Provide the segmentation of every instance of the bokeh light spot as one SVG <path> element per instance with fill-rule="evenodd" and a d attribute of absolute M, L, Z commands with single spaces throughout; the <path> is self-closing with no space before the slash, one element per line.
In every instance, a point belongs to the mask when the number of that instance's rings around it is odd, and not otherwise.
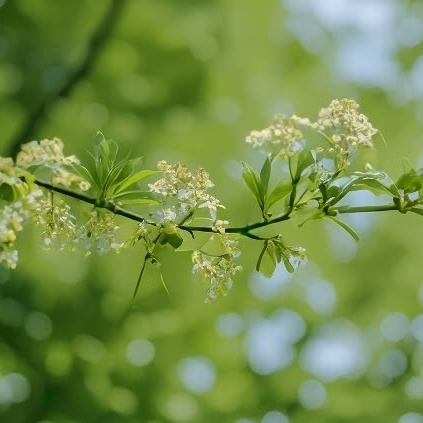
<path fill-rule="evenodd" d="M 86 334 L 79 334 L 74 338 L 73 343 L 74 349 L 78 356 L 87 361 L 92 362 L 98 362 L 102 358 L 106 351 L 104 344 L 101 341 L 94 337 Z"/>
<path fill-rule="evenodd" d="M 22 403 L 28 398 L 30 394 L 31 388 L 30 384 L 27 378 L 23 375 L 19 373 L 9 373 L 0 378 L 0 404 Z"/>
<path fill-rule="evenodd" d="M 212 389 L 216 378 L 216 372 L 214 364 L 208 359 L 204 357 L 191 357 L 181 361 L 179 365 L 179 375 L 184 385 L 190 390 L 195 393 L 200 394 L 207 392 Z"/>
<path fill-rule="evenodd" d="M 316 380 L 308 380 L 301 384 L 299 389 L 298 398 L 303 407 L 312 410 L 316 410 L 320 408 L 325 404 L 327 396 L 327 392 L 325 386 L 320 382 Z"/>
<path fill-rule="evenodd" d="M 29 336 L 37 340 L 42 340 L 47 339 L 51 335 L 52 329 L 52 322 L 50 318 L 44 313 L 40 312 L 30 312 L 27 317 L 25 324 L 25 328 Z"/>
<path fill-rule="evenodd" d="M 216 321 L 216 330 L 219 335 L 226 338 L 234 337 L 240 334 L 244 328 L 244 322 L 243 317 L 236 313 L 225 313 L 220 316 Z"/>
<path fill-rule="evenodd" d="M 289 423 L 289 419 L 282 413 L 278 411 L 271 411 L 267 413 L 266 413 L 264 417 L 262 419 L 260 423 Z"/>
<path fill-rule="evenodd" d="M 411 324 L 411 331 L 413 335 L 418 341 L 423 343 L 423 314 L 421 314 L 414 318 Z"/>
<path fill-rule="evenodd" d="M 258 272 L 254 272 L 251 274 L 249 286 L 252 293 L 258 298 L 262 300 L 268 300 L 274 297 L 280 293 L 283 289 L 292 279 L 292 274 L 288 272 L 284 266 L 280 264 L 276 266 L 275 273 L 271 278 L 265 278 L 262 274 Z"/>
<path fill-rule="evenodd" d="M 318 279 L 311 282 L 307 285 L 307 301 L 313 310 L 323 315 L 328 314 L 333 310 L 336 304 L 336 292 L 334 288 L 330 282 L 320 279 Z"/>
<path fill-rule="evenodd" d="M 339 320 L 321 327 L 317 331 L 316 335 L 308 341 L 302 349 L 301 358 L 301 363 L 304 369 L 325 381 L 332 381 L 342 377 L 352 377 L 361 374 L 365 369 L 367 365 L 369 352 L 363 337 L 359 330 L 352 323 L 343 320 Z"/>
<path fill-rule="evenodd" d="M 183 422 L 191 421 L 195 417 L 198 412 L 198 406 L 196 400 L 190 396 L 186 394 L 170 394 L 166 399 L 163 405 L 163 411 L 172 421 Z"/>
<path fill-rule="evenodd" d="M 128 389 L 121 387 L 114 387 L 109 390 L 107 397 L 107 403 L 111 409 L 115 411 L 120 414 L 126 415 L 130 415 L 135 413 L 137 409 L 138 405 L 138 400 L 136 396 L 133 392 Z"/>
<path fill-rule="evenodd" d="M 410 330 L 410 320 L 404 313 L 394 312 L 385 317 L 380 326 L 380 330 L 384 338 L 392 342 L 397 342 L 404 338 L 408 334 Z"/>
<path fill-rule="evenodd" d="M 408 396 L 409 397 L 413 399 L 422 399 L 423 397 L 423 379 L 420 377 L 411 377 L 405 386 L 405 391 Z"/>
<path fill-rule="evenodd" d="M 403 415 L 399 418 L 398 423 L 423 423 L 423 417 L 421 414 L 414 412 L 410 412 Z"/>
<path fill-rule="evenodd" d="M 155 348 L 153 344 L 149 340 L 143 339 L 137 339 L 130 342 L 127 348 L 126 352 L 126 356 L 129 362 L 134 365 L 140 367 L 148 365 L 154 358 L 155 354 Z"/>
<path fill-rule="evenodd" d="M 380 359 L 379 366 L 382 372 L 386 375 L 391 378 L 395 378 L 400 376 L 406 371 L 408 363 L 406 355 L 402 351 L 398 350 L 391 350 L 384 353 Z"/>

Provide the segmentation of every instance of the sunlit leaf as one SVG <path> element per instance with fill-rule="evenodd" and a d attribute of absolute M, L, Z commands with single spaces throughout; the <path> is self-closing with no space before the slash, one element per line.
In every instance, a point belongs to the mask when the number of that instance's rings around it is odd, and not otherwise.
<path fill-rule="evenodd" d="M 275 255 L 275 248 L 272 242 L 266 241 L 264 244 L 263 248 L 260 253 L 256 266 L 256 270 L 268 278 L 272 277 L 275 271 L 277 262 Z"/>
<path fill-rule="evenodd" d="M 0 199 L 4 200 L 8 202 L 11 202 L 15 200 L 15 192 L 11 185 L 7 184 L 8 183 L 4 183 L 0 185 Z"/>
<path fill-rule="evenodd" d="M 294 175 L 294 180 L 299 180 L 299 179 L 304 171 L 311 165 L 315 163 L 315 160 L 310 150 L 306 149 L 302 149 L 298 154 L 298 158 L 297 160 L 296 169 Z"/>
<path fill-rule="evenodd" d="M 410 193 L 422 190 L 423 184 L 423 169 L 416 171 L 412 169 L 409 172 L 400 176 L 396 183 L 397 188 L 402 190 L 406 193 Z"/>
<path fill-rule="evenodd" d="M 227 256 L 228 252 L 227 246 L 224 244 L 220 236 L 216 234 L 216 235 L 210 237 L 208 241 L 201 247 L 201 251 L 206 254 L 215 257 L 223 257 Z"/>
<path fill-rule="evenodd" d="M 328 215 L 327 217 L 329 218 L 337 224 L 347 232 L 348 232 L 353 239 L 357 242 L 360 240 L 359 236 L 355 231 L 353 228 L 351 228 L 348 224 L 334 216 L 332 216 Z"/>
<path fill-rule="evenodd" d="M 260 172 L 260 183 L 259 188 L 260 198 L 263 204 L 265 201 L 265 199 L 267 195 L 268 188 L 271 172 L 271 160 L 269 155 L 264 162 Z"/>
<path fill-rule="evenodd" d="M 133 191 L 127 191 L 112 197 L 110 200 L 116 201 L 120 203 L 131 205 L 142 205 L 140 204 L 151 205 L 158 204 L 157 200 L 152 199 L 149 191 L 143 191 L 135 190 Z"/>
<path fill-rule="evenodd" d="M 258 175 L 254 169 L 246 162 L 242 162 L 243 168 L 243 173 L 242 175 L 245 182 L 251 191 L 254 195 L 261 209 L 263 209 L 264 204 L 263 203 L 260 194 L 260 179 Z"/>
<path fill-rule="evenodd" d="M 127 188 L 136 183 L 148 177 L 156 174 L 160 172 L 159 171 L 153 170 L 142 170 L 123 180 L 119 185 L 115 192 L 118 193 L 123 191 Z"/>
<path fill-rule="evenodd" d="M 275 186 L 268 196 L 266 200 L 264 209 L 266 213 L 275 203 L 276 203 L 281 200 L 285 197 L 291 192 L 292 188 L 292 186 L 290 182 L 288 182 L 282 181 Z"/>

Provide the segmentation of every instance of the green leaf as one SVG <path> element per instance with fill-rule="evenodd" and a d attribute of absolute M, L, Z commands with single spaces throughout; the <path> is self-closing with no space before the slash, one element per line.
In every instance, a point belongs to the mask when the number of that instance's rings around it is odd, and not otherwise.
<path fill-rule="evenodd" d="M 113 196 L 110 200 L 118 202 L 129 205 L 142 205 L 140 204 L 151 205 L 158 204 L 158 202 L 151 198 L 151 192 L 145 191 L 133 190 L 135 191 L 127 191 L 117 195 Z"/>
<path fill-rule="evenodd" d="M 286 269 L 289 273 L 294 273 L 295 271 L 295 269 L 289 259 L 285 254 L 282 254 L 282 258 L 284 263 L 284 265 Z"/>
<path fill-rule="evenodd" d="M 260 179 L 258 175 L 254 169 L 246 162 L 242 162 L 243 168 L 243 173 L 242 175 L 245 182 L 251 191 L 254 195 L 259 205 L 262 211 L 264 205 L 261 198 L 260 193 Z"/>
<path fill-rule="evenodd" d="M 171 245 L 175 249 L 181 246 L 183 242 L 183 240 L 180 234 L 176 231 L 177 232 L 169 233 L 162 233 L 161 238 L 160 236 L 159 242 L 163 245 L 167 244 Z"/>
<path fill-rule="evenodd" d="M 16 198 L 15 194 L 16 194 L 12 186 L 8 184 L 4 183 L 0 185 L 0 199 L 10 202 L 14 201 Z"/>
<path fill-rule="evenodd" d="M 331 219 L 333 221 L 350 234 L 351 237 L 357 242 L 360 240 L 359 235 L 355 232 L 356 231 L 343 221 L 334 216 L 332 216 L 328 215 L 327 217 Z"/>
<path fill-rule="evenodd" d="M 272 277 L 275 271 L 277 262 L 275 255 L 275 248 L 274 244 L 270 241 L 265 241 L 263 248 L 259 256 L 256 266 L 256 270 L 268 278 Z"/>
<path fill-rule="evenodd" d="M 397 188 L 402 190 L 406 193 L 416 192 L 421 190 L 423 186 L 423 171 L 421 168 L 418 172 L 412 169 L 409 172 L 402 175 L 400 177 L 396 183 Z"/>
<path fill-rule="evenodd" d="M 148 177 L 156 174 L 160 172 L 159 171 L 153 170 L 142 170 L 123 180 L 115 191 L 117 193 L 119 193 L 123 191 L 127 188 L 136 183 Z"/>
<path fill-rule="evenodd" d="M 315 160 L 311 151 L 307 149 L 302 149 L 298 154 L 296 169 L 294 173 L 294 178 L 295 180 L 299 180 L 303 172 L 311 165 L 315 163 Z"/>
<path fill-rule="evenodd" d="M 220 235 L 215 235 L 211 237 L 210 237 L 208 241 L 202 246 L 200 251 L 210 256 L 217 257 L 223 257 L 227 256 L 228 252 L 227 247 L 223 242 Z"/>
<path fill-rule="evenodd" d="M 89 170 L 85 167 L 79 164 L 73 164 L 68 167 L 70 171 L 72 171 L 87 181 L 93 186 L 97 186 L 97 182 L 93 177 Z"/>
<path fill-rule="evenodd" d="M 159 274 L 160 272 L 160 279 L 163 287 L 168 295 L 170 295 L 169 291 L 165 282 L 164 279 L 162 272 L 160 270 Z"/>
<path fill-rule="evenodd" d="M 298 223 L 298 227 L 301 227 L 306 223 L 312 220 L 316 220 L 321 218 L 325 216 L 324 212 L 323 212 L 317 207 L 303 206 L 295 211 L 295 213 L 294 217 L 299 219 L 301 220 L 299 224 Z"/>
<path fill-rule="evenodd" d="M 408 210 L 410 210 L 410 211 L 423 216 L 423 209 L 421 208 L 414 207 Z"/>
<path fill-rule="evenodd" d="M 259 188 L 260 198 L 263 204 L 264 204 L 267 194 L 270 177 L 271 171 L 271 159 L 269 155 L 264 162 L 260 172 L 260 184 Z"/>
<path fill-rule="evenodd" d="M 266 212 L 276 203 L 284 198 L 291 192 L 292 188 L 291 182 L 282 181 L 275 186 L 268 196 L 265 203 L 264 211 Z"/>

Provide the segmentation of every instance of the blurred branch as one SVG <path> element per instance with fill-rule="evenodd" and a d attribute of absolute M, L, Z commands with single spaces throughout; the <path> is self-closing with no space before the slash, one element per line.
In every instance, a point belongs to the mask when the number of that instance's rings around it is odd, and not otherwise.
<path fill-rule="evenodd" d="M 44 117 L 47 110 L 55 104 L 59 98 L 69 96 L 78 83 L 89 73 L 99 56 L 117 23 L 119 15 L 123 8 L 126 0 L 111 0 L 110 5 L 105 15 L 94 32 L 87 44 L 86 51 L 79 64 L 74 68 L 65 84 L 56 92 L 47 96 L 33 112 L 29 114 L 28 118 L 20 131 L 12 141 L 7 152 L 7 156 L 15 156 L 18 152 L 22 143 L 28 142 Z"/>

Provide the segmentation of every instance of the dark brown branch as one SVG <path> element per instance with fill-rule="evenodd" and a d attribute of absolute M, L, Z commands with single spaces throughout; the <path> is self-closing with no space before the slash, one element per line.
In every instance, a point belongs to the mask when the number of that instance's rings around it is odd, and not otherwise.
<path fill-rule="evenodd" d="M 30 115 L 16 136 L 11 142 L 7 152 L 8 156 L 14 157 L 19 151 L 21 144 L 30 141 L 40 123 L 45 116 L 47 110 L 53 106 L 60 98 L 69 96 L 78 83 L 89 73 L 99 56 L 111 34 L 118 20 L 119 15 L 124 6 L 125 0 L 111 0 L 110 5 L 105 15 L 94 32 L 91 38 L 87 43 L 86 52 L 79 63 L 72 71 L 68 79 L 64 84 L 57 92 L 48 95 Z"/>

